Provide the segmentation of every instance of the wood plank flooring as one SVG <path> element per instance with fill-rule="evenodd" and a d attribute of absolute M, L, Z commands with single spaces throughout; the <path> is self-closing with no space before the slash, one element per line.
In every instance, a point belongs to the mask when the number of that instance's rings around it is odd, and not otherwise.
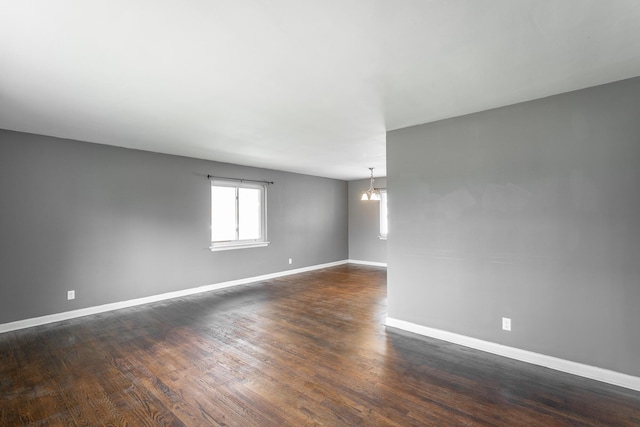
<path fill-rule="evenodd" d="M 71 320 L 0 335 L 0 426 L 32 425 L 229 426 L 379 425 L 404 426 L 640 426 L 640 393 L 441 342 L 385 329 L 386 303 L 386 271 L 380 268 L 346 265 L 269 281 Z"/>

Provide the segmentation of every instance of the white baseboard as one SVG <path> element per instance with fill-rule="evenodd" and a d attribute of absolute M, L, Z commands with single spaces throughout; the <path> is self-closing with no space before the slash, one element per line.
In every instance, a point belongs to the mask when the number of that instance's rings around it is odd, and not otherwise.
<path fill-rule="evenodd" d="M 349 264 L 350 263 L 364 265 L 382 267 L 387 267 L 387 263 L 369 261 L 348 259 Z"/>
<path fill-rule="evenodd" d="M 8 332 L 85 316 L 141 305 L 185 296 L 241 285 L 252 283 L 295 274 L 331 267 L 349 263 L 348 259 L 339 261 L 283 271 L 264 275 L 229 281 L 171 292 L 140 298 L 64 312 L 33 318 L 0 324 L 0 333 Z"/>
<path fill-rule="evenodd" d="M 416 324 L 398 319 L 387 317 L 386 322 L 387 326 L 457 344 L 483 351 L 556 370 L 623 387 L 638 391 L 640 391 L 640 377 L 633 376 L 609 370 L 562 359 L 490 342 Z"/>

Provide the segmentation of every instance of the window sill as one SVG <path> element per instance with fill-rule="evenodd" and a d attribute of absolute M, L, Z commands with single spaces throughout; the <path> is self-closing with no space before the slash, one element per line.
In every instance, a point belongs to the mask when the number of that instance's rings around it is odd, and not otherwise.
<path fill-rule="evenodd" d="M 385 241 L 387 240 L 387 236 L 384 236 L 380 235 L 377 237 L 381 240 L 385 240 Z"/>
<path fill-rule="evenodd" d="M 221 251 L 241 249 L 261 247 L 265 247 L 269 245 L 270 242 L 254 242 L 250 243 L 235 243 L 213 244 L 209 247 L 211 251 Z"/>

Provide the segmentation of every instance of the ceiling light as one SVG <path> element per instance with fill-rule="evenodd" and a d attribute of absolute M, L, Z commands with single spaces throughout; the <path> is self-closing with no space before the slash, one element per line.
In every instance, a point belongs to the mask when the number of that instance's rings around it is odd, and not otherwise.
<path fill-rule="evenodd" d="M 362 194 L 361 200 L 366 201 L 371 200 L 375 201 L 379 201 L 380 200 L 380 196 L 379 189 L 373 187 L 374 183 L 373 172 L 374 167 L 370 167 L 372 168 L 369 168 L 370 172 L 370 185 L 369 189 Z"/>

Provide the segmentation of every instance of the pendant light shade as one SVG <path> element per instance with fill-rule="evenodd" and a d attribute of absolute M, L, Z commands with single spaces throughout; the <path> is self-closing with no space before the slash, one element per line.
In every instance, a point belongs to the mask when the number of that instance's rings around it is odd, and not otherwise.
<path fill-rule="evenodd" d="M 363 201 L 379 201 L 380 199 L 380 194 L 378 189 L 374 188 L 374 184 L 373 171 L 374 168 L 369 168 L 370 172 L 370 185 L 369 189 L 362 194 L 361 199 Z"/>

